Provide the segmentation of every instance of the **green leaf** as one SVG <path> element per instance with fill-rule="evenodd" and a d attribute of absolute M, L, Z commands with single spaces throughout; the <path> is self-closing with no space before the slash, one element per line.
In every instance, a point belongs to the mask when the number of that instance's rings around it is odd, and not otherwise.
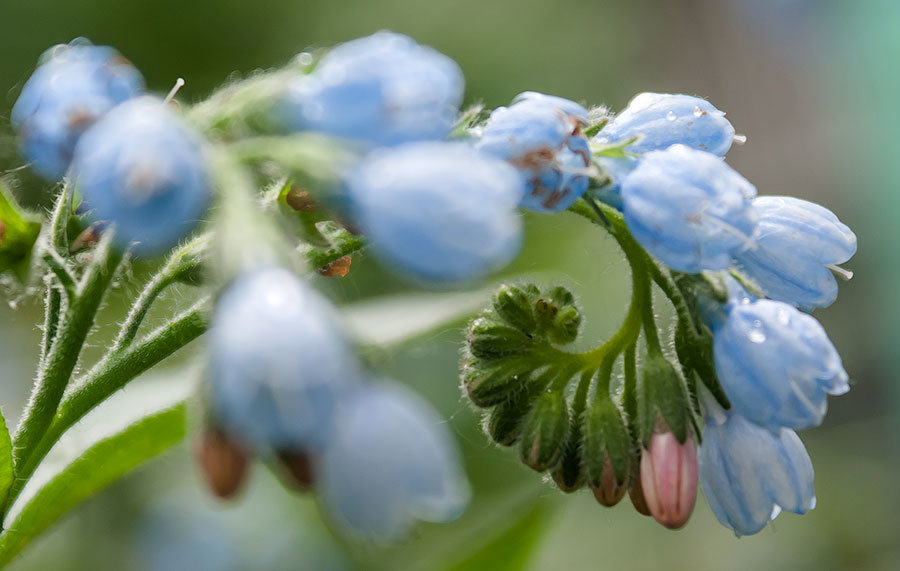
<path fill-rule="evenodd" d="M 467 292 L 439 293 L 420 293 L 386 296 L 352 304 L 344 307 L 343 312 L 345 323 L 358 341 L 367 345 L 387 346 L 399 344 L 439 329 L 458 323 L 479 311 L 489 297 L 493 288 Z"/>
<path fill-rule="evenodd" d="M 26 546 L 68 511 L 149 459 L 180 441 L 185 435 L 185 399 L 193 390 L 191 380 L 196 378 L 197 370 L 185 368 L 173 373 L 171 369 L 134 381 L 128 391 L 115 394 L 67 431 L 34 473 L 7 515 L 3 532 L 0 536 L 0 568 L 7 563 Z"/>
<path fill-rule="evenodd" d="M 5 505 L 9 488 L 13 480 L 12 445 L 10 436 L 2 412 L 0 412 L 0 506 Z"/>
<path fill-rule="evenodd" d="M 0 566 L 5 565 L 31 541 L 70 509 L 129 472 L 146 460 L 162 452 L 182 439 L 185 433 L 185 404 L 180 404 L 175 407 L 147 417 L 132 425 L 122 432 L 98 443 L 58 474 L 37 492 L 10 524 L 0 538 Z"/>
<path fill-rule="evenodd" d="M 39 217 L 22 210 L 8 189 L 0 181 L 0 273 L 11 272 L 23 280 L 29 267 L 29 262 L 34 245 L 40 230 Z"/>

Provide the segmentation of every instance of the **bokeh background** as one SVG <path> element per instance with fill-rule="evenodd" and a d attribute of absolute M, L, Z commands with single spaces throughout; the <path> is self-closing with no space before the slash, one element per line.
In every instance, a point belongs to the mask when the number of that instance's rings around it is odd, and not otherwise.
<path fill-rule="evenodd" d="M 228 78 L 281 64 L 308 46 L 326 46 L 386 28 L 411 35 L 455 58 L 467 74 L 469 101 L 497 107 L 523 90 L 539 90 L 619 110 L 640 91 L 683 92 L 708 97 L 749 140 L 729 153 L 729 162 L 758 186 L 761 194 L 791 194 L 817 201 L 836 211 L 859 235 L 859 254 L 846 266 L 856 273 L 833 308 L 816 311 L 842 355 L 855 386 L 848 395 L 834 400 L 824 426 L 802 434 L 815 465 L 818 505 L 808 516 L 783 515 L 759 535 L 738 539 L 717 523 L 701 499 L 687 528 L 674 533 L 635 513 L 627 501 L 605 510 L 586 492 L 565 496 L 539 481 L 507 451 L 489 447 L 479 431 L 477 415 L 460 399 L 455 373 L 461 326 L 452 326 L 380 359 L 386 370 L 423 393 L 447 416 L 463 448 L 476 492 L 474 507 L 456 525 L 423 527 L 409 542 L 389 550 L 345 545 L 321 525 L 313 500 L 287 494 L 261 466 L 241 502 L 219 506 L 205 495 L 190 462 L 189 442 L 170 451 L 79 507 L 12 565 L 15 570 L 306 569 L 546 569 L 900 569 L 900 460 L 899 305 L 900 263 L 897 222 L 900 209 L 900 2 L 893 0 L 347 0 L 4 0 L 0 5 L 0 171 L 24 202 L 40 206 L 49 189 L 20 167 L 8 126 L 9 109 L 43 49 L 78 36 L 115 46 L 141 69 L 152 89 L 165 93 L 179 76 L 188 80 L 181 101 L 198 101 Z M 504 273 L 551 276 L 576 288 L 588 315 L 587 339 L 597 342 L 613 330 L 627 300 L 625 268 L 610 240 L 570 214 L 553 217 L 527 216 L 528 240 L 522 257 Z M 13 291 L 11 303 L 0 306 L 0 404 L 13 425 L 33 377 L 39 339 L 40 303 Z M 339 303 L 409 290 L 363 256 L 347 278 L 317 284 Z M 139 266 L 104 310 L 90 356 L 100 353 L 146 267 Z M 179 306 L 191 292 L 176 289 L 166 301 Z M 198 342 L 180 360 L 186 361 L 201 348 Z M 481 556 L 467 559 L 463 554 L 486 547 Z"/>

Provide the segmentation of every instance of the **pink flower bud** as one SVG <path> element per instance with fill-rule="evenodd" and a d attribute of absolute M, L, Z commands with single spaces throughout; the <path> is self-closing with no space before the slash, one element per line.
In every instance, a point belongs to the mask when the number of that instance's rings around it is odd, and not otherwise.
<path fill-rule="evenodd" d="M 688 520 L 693 510 L 697 494 L 698 471 L 697 448 L 693 438 L 690 433 L 683 444 L 679 443 L 673 433 L 668 430 L 664 432 L 656 432 L 651 437 L 649 450 L 644 450 L 641 461 L 641 483 L 647 506 L 654 518 L 661 524 L 671 529 L 681 528 Z"/>

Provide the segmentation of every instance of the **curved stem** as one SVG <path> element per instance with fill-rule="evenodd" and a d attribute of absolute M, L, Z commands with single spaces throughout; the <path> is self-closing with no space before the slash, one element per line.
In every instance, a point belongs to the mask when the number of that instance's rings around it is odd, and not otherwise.
<path fill-rule="evenodd" d="M 117 353 L 111 353 L 76 382 L 59 408 L 40 440 L 33 446 L 31 454 L 17 466 L 16 478 L 9 491 L 6 508 L 12 505 L 39 464 L 64 432 L 94 408 L 128 383 L 205 332 L 208 324 L 206 307 L 209 298 L 203 298 L 169 323 L 144 337 L 141 341 Z"/>
<path fill-rule="evenodd" d="M 16 478 L 20 477 L 19 468 L 25 462 L 51 422 L 75 367 L 87 335 L 93 325 L 95 316 L 110 282 L 123 257 L 112 249 L 112 232 L 107 232 L 94 252 L 94 259 L 77 286 L 74 299 L 70 300 L 61 319 L 57 335 L 41 368 L 31 396 L 22 416 L 13 441 Z"/>

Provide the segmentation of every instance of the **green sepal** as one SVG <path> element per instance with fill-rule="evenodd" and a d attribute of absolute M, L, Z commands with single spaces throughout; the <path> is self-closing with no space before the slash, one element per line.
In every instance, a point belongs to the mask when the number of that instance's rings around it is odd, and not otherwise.
<path fill-rule="evenodd" d="M 511 398 L 513 394 L 525 387 L 529 375 L 536 367 L 532 359 L 525 357 L 513 358 L 490 361 L 482 361 L 469 353 L 464 356 L 462 364 L 462 384 L 465 391 L 472 403 L 479 407 L 486 408 L 500 404 Z"/>
<path fill-rule="evenodd" d="M 710 330 L 703 325 L 700 334 L 692 335 L 687 330 L 690 325 L 680 321 L 676 327 L 674 336 L 676 352 L 679 360 L 687 371 L 693 371 L 696 376 L 711 393 L 719 404 L 726 410 L 731 408 L 730 402 L 718 379 L 714 364 L 713 349 L 713 338 Z M 691 387 L 690 377 L 686 375 L 691 391 L 696 392 L 696 387 Z"/>
<path fill-rule="evenodd" d="M 508 324 L 527 334 L 532 334 L 536 328 L 536 324 L 532 298 L 536 292 L 530 296 L 526 291 L 514 285 L 503 284 L 497 289 L 494 295 L 492 303 L 494 310 L 499 317 Z"/>
<path fill-rule="evenodd" d="M 492 440 L 502 446 L 512 446 L 517 442 L 522 431 L 522 426 L 526 417 L 531 410 L 533 398 L 531 391 L 526 389 L 518 392 L 511 396 L 508 400 L 497 405 L 486 414 L 485 421 L 485 431 Z"/>
<path fill-rule="evenodd" d="M 663 421 L 673 433 L 680 443 L 685 442 L 688 434 L 688 418 L 690 407 L 682 379 L 675 367 L 660 353 L 651 352 L 644 363 L 637 387 L 638 416 L 637 423 L 640 442 L 646 448 L 659 420 Z"/>
<path fill-rule="evenodd" d="M 486 313 L 473 321 L 468 328 L 467 341 L 469 349 L 474 357 L 486 360 L 500 359 L 525 352 L 529 347 L 531 339 L 520 330 L 497 322 L 493 315 Z"/>
<path fill-rule="evenodd" d="M 569 418 L 568 409 L 564 396 L 560 391 L 551 390 L 544 393 L 537 398 L 523 426 L 520 443 L 520 457 L 523 463 L 537 471 L 542 472 L 554 467 L 560 460 L 563 454 L 569 430 Z"/>
<path fill-rule="evenodd" d="M 601 486 L 605 460 L 607 456 L 614 471 L 617 484 L 624 485 L 628 478 L 633 460 L 633 447 L 627 424 L 621 411 L 611 399 L 605 396 L 597 398 L 588 406 L 584 421 L 584 440 L 583 453 L 588 483 L 592 486 Z"/>
<path fill-rule="evenodd" d="M 583 436 L 581 415 L 576 415 L 573 410 L 570 421 L 569 434 L 565 444 L 563 454 L 559 463 L 552 471 L 551 475 L 558 488 L 565 493 L 572 493 L 582 488 L 585 482 L 585 476 L 582 457 L 582 446 Z"/>
<path fill-rule="evenodd" d="M 31 258 L 40 230 L 40 217 L 22 209 L 6 186 L 0 180 L 0 273 L 10 272 L 22 281 L 27 281 Z"/>

